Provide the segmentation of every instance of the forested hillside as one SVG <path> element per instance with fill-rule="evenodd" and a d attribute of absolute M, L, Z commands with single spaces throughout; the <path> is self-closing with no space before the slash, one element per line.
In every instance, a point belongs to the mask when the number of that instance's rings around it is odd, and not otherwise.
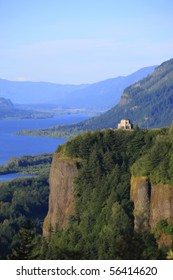
<path fill-rule="evenodd" d="M 31 259 L 37 258 L 40 253 L 40 250 L 37 250 L 37 246 L 40 249 L 41 236 L 42 232 L 42 223 L 47 211 L 48 203 L 48 180 L 47 176 L 43 176 L 36 178 L 16 179 L 8 182 L 0 183 L 0 259 Z"/>
<path fill-rule="evenodd" d="M 17 179 L 0 183 L 0 259 L 33 259 L 40 256 L 40 252 L 42 229 L 43 220 L 47 212 L 48 206 L 49 183 L 48 182 L 49 171 L 52 158 L 52 154 L 44 154 L 46 155 L 34 156 L 24 156 L 20 158 L 14 158 L 9 162 L 0 167 L 0 174 L 12 173 L 16 173 L 18 172 L 28 174 L 34 174 L 34 177 Z"/>

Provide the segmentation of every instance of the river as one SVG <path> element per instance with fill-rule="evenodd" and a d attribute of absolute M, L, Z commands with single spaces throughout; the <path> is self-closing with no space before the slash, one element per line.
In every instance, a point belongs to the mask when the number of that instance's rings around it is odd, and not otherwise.
<path fill-rule="evenodd" d="M 53 118 L 43 119 L 30 119 L 8 120 L 0 120 L 0 165 L 1 165 L 7 162 L 13 157 L 19 157 L 25 155 L 36 155 L 44 153 L 54 152 L 59 145 L 65 143 L 66 139 L 29 136 L 16 135 L 16 132 L 27 129 L 41 129 L 50 127 L 55 125 L 76 123 L 90 118 L 86 115 L 82 114 L 69 114 L 67 115 L 58 115 Z M 0 181 L 4 180 L 0 175 Z"/>

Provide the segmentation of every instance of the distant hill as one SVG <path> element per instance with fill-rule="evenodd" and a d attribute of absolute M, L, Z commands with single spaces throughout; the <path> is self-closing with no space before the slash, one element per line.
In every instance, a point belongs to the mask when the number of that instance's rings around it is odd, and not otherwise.
<path fill-rule="evenodd" d="M 129 118 L 134 125 L 138 125 L 142 128 L 154 128 L 171 125 L 173 118 L 173 59 L 165 62 L 155 69 L 153 73 L 149 74 L 147 77 L 128 87 L 124 91 L 120 101 L 117 105 L 105 113 L 99 116 L 77 124 L 65 126 L 60 126 L 52 128 L 39 132 L 39 135 L 44 135 L 48 136 L 51 135 L 55 137 L 60 137 L 64 136 L 68 137 L 72 135 L 77 134 L 83 131 L 90 130 L 94 130 L 108 128 L 116 128 L 119 121 L 123 118 Z M 38 132 L 32 131 L 32 135 L 38 134 Z"/>
<path fill-rule="evenodd" d="M 153 71 L 156 66 L 152 66 L 143 68 L 132 74 L 125 77 L 119 77 L 110 79 L 92 84 L 72 85 L 63 85 L 44 82 L 17 82 L 4 80 L 0 79 L 0 96 L 6 98 L 11 99 L 14 104 L 53 104 L 58 106 L 62 106 L 67 108 L 80 108 L 98 110 L 107 110 L 119 102 L 121 96 L 125 88 L 130 85 L 142 78 L 146 76 Z"/>
<path fill-rule="evenodd" d="M 139 70 L 132 74 L 125 77 L 121 76 L 116 78 L 109 79 L 89 85 L 88 86 L 81 89 L 76 90 L 69 95 L 66 102 L 66 106 L 67 105 L 75 108 L 77 104 L 78 108 L 96 109 L 100 109 L 107 110 L 116 105 L 119 101 L 124 89 L 128 86 L 141 79 L 145 77 L 154 70 L 156 66 L 152 66 L 150 67 L 146 67 Z"/>
<path fill-rule="evenodd" d="M 13 102 L 12 104 L 11 100 L 0 97 L 0 111 L 12 110 L 14 107 Z"/>
<path fill-rule="evenodd" d="M 0 97 L 0 119 L 7 119 L 16 118 L 23 119 L 30 118 L 28 119 L 35 118 L 48 118 L 53 116 L 50 113 L 38 112 L 31 110 L 22 110 L 15 108 L 14 104 L 12 103 L 10 99 L 6 99 L 2 97 Z"/>

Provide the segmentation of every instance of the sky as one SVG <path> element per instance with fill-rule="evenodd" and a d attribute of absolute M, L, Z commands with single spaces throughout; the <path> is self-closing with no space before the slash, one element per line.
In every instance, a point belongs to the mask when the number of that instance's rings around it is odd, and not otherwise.
<path fill-rule="evenodd" d="M 32 81 L 44 81 L 62 84 L 74 84 L 91 83 L 114 77 L 128 75 L 143 67 L 155 65 L 158 65 L 167 60 L 173 58 L 173 0 L 167 0 L 62 0 L 0 0 L 0 78 L 10 80 L 23 81 L 27 80 Z"/>

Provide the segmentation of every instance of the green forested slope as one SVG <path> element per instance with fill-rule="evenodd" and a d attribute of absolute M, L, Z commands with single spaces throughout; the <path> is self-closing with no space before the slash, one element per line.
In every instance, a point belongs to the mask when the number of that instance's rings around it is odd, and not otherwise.
<path fill-rule="evenodd" d="M 131 171 L 132 175 L 137 176 L 147 176 L 153 184 L 168 184 L 172 186 L 173 186 L 173 127 L 168 128 L 170 129 L 163 129 L 159 130 L 159 133 L 155 131 L 157 135 L 154 140 L 154 142 L 149 150 L 148 150 L 137 160 L 136 160 L 131 169 Z"/>

